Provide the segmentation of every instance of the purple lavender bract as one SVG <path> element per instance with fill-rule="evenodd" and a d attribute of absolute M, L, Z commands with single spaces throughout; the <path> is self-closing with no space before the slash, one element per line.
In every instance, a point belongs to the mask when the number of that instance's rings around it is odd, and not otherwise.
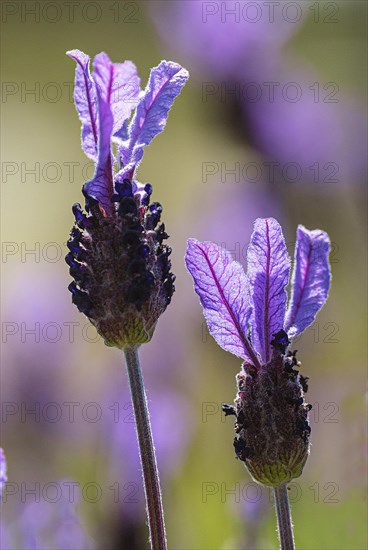
<path fill-rule="evenodd" d="M 281 228 L 276 220 L 269 218 L 256 220 L 254 230 L 248 250 L 248 271 L 245 277 L 242 266 L 231 258 L 231 254 L 216 244 L 208 242 L 201 243 L 193 239 L 189 239 L 186 257 L 186 265 L 194 280 L 195 289 L 200 298 L 211 333 L 221 347 L 248 361 L 253 357 L 256 368 L 267 362 L 272 351 L 271 346 L 272 334 L 284 329 L 290 337 L 295 336 L 312 324 L 316 315 L 327 299 L 330 281 L 330 271 L 328 257 L 330 247 L 328 235 L 321 230 L 309 231 L 300 225 L 297 232 L 297 243 L 293 278 L 292 297 L 286 312 L 287 289 L 290 262 Z M 249 327 L 252 331 L 252 338 L 247 337 Z"/>
<path fill-rule="evenodd" d="M 311 408 L 303 399 L 308 387 L 307 380 L 295 369 L 301 365 L 296 358 L 296 352 L 288 349 L 292 338 L 310 326 L 327 299 L 331 276 L 328 258 L 330 247 L 329 236 L 321 230 L 309 231 L 300 225 L 298 229 L 291 297 L 287 308 L 286 288 L 289 280 L 290 262 L 281 228 L 276 220 L 269 218 L 256 220 L 248 251 L 248 270 L 246 276 L 240 264 L 233 260 L 227 251 L 212 243 L 201 243 L 193 239 L 189 239 L 186 257 L 186 265 L 194 280 L 194 286 L 203 306 L 210 333 L 221 347 L 245 360 L 242 370 L 237 376 L 238 392 L 234 407 L 225 404 L 224 413 L 236 415 L 235 431 L 237 435 L 234 442 L 237 457 L 244 461 L 254 479 L 266 485 L 277 486 L 299 476 L 308 456 L 310 428 L 308 421 L 308 412 Z"/>

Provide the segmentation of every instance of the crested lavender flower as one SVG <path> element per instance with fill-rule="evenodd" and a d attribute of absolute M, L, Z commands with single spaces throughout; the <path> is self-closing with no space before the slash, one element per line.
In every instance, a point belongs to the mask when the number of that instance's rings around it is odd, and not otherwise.
<path fill-rule="evenodd" d="M 194 280 L 194 288 L 200 298 L 210 332 L 220 346 L 244 360 L 241 372 L 237 376 L 238 391 L 234 407 L 224 404 L 224 413 L 236 415 L 234 448 L 237 457 L 242 460 L 255 480 L 266 485 L 277 487 L 300 475 L 308 455 L 310 430 L 307 414 L 311 407 L 304 400 L 304 394 L 307 390 L 307 378 L 300 375 L 297 369 L 300 365 L 295 352 L 288 349 L 292 339 L 310 326 L 327 299 L 331 277 L 328 259 L 330 244 L 328 234 L 319 230 L 309 231 L 303 225 L 298 227 L 290 298 L 288 305 L 286 288 L 289 282 L 290 262 L 281 228 L 274 218 L 256 220 L 247 255 L 248 270 L 246 275 L 240 264 L 234 260 L 229 252 L 212 243 L 189 239 L 186 257 L 186 265 Z"/>
<path fill-rule="evenodd" d="M 6 462 L 5 455 L 2 448 L 0 446 L 0 499 L 2 496 L 2 492 L 4 487 L 7 480 L 7 474 L 6 476 L 7 470 L 7 466 Z"/>
<path fill-rule="evenodd" d="M 70 251 L 66 258 L 74 280 L 69 286 L 74 304 L 86 315 L 109 346 L 115 346 L 124 350 L 133 404 L 142 469 L 152 550 L 163 550 L 167 547 L 160 484 L 144 383 L 139 361 L 138 347 L 151 339 L 158 319 L 170 302 L 174 291 L 174 276 L 171 272 L 170 249 L 164 242 L 168 237 L 161 219 L 162 207 L 158 202 L 149 203 L 153 188 L 150 183 L 142 184 L 136 178 L 136 172 L 143 156 L 145 147 L 164 129 L 170 108 L 188 79 L 188 72 L 176 63 L 163 61 L 151 71 L 146 90 L 140 91 L 140 83 L 134 64 L 130 62 L 113 64 L 104 52 L 94 58 L 94 73 L 90 73 L 88 56 L 79 50 L 73 50 L 67 53 L 77 62 L 74 99 L 82 124 L 82 148 L 95 163 L 94 177 L 84 184 L 82 191 L 85 197 L 85 213 L 79 204 L 74 205 L 75 224 L 67 244 Z"/>
<path fill-rule="evenodd" d="M 121 348 L 149 341 L 159 317 L 170 302 L 174 289 L 174 275 L 170 272 L 171 264 L 169 258 L 171 250 L 164 242 L 168 237 L 161 219 L 162 207 L 158 202 L 149 203 L 153 185 L 140 183 L 136 178 L 137 169 L 147 145 L 164 129 L 170 108 L 188 78 L 188 72 L 176 63 L 164 61 L 152 69 L 146 89 L 142 92 L 136 68 L 131 61 L 114 64 L 104 52 L 94 58 L 94 73 L 89 73 L 90 58 L 78 49 L 67 53 L 77 62 L 74 99 L 82 124 L 82 146 L 85 152 L 95 163 L 94 177 L 83 185 L 86 213 L 78 203 L 72 207 L 76 222 L 67 245 L 70 251 L 66 257 L 74 281 L 69 286 L 73 302 L 91 321 L 105 340 L 105 344 Z M 134 113 L 129 123 L 130 115 L 135 108 Z"/>

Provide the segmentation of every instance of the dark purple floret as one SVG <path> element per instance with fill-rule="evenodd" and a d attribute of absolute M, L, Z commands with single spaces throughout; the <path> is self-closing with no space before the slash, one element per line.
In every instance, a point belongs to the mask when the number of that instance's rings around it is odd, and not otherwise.
<path fill-rule="evenodd" d="M 77 267 L 78 263 L 75 259 L 73 254 L 74 253 L 70 252 L 66 255 L 65 259 L 66 263 L 71 267 Z"/>
<path fill-rule="evenodd" d="M 148 258 L 150 254 L 150 247 L 146 244 L 142 244 L 138 247 L 137 251 L 140 256 L 144 258 Z"/>
<path fill-rule="evenodd" d="M 175 290 L 174 282 L 175 282 L 176 277 L 173 273 L 169 273 L 163 284 L 163 296 L 166 302 L 167 306 L 171 301 L 172 296 Z"/>
<path fill-rule="evenodd" d="M 125 198 L 125 197 L 120 201 L 119 205 L 118 212 L 121 217 L 125 217 L 123 216 L 127 214 L 137 215 L 137 205 L 134 199 L 135 198 Z"/>
<path fill-rule="evenodd" d="M 75 238 L 73 239 L 69 239 L 67 242 L 67 246 L 69 249 L 73 254 L 77 254 L 81 251 L 80 242 L 79 238 Z"/>
<path fill-rule="evenodd" d="M 82 232 L 75 226 L 74 225 L 70 233 L 71 238 L 80 240 L 82 236 Z"/>
<path fill-rule="evenodd" d="M 225 404 L 222 404 L 222 411 L 224 412 L 225 416 L 233 415 L 237 415 L 236 414 L 234 406 L 227 404 L 223 403 Z"/>
<path fill-rule="evenodd" d="M 82 209 L 81 205 L 79 203 L 75 203 L 72 207 L 72 211 L 75 217 L 76 224 L 83 230 L 85 226 L 86 216 Z"/>
<path fill-rule="evenodd" d="M 76 284 L 74 281 L 68 286 L 68 290 L 72 293 L 72 302 L 78 307 L 79 311 L 87 315 L 91 315 L 92 304 L 91 300 L 87 292 L 85 292 L 77 288 Z"/>
<path fill-rule="evenodd" d="M 115 189 L 118 195 L 119 199 L 126 197 L 132 198 L 133 197 L 133 193 L 132 184 L 130 180 L 124 179 L 122 183 L 119 182 L 115 182 Z"/>
<path fill-rule="evenodd" d="M 155 202 L 151 204 L 149 208 L 150 212 L 154 214 L 161 214 L 163 209 L 161 204 L 157 202 Z"/>
<path fill-rule="evenodd" d="M 286 349 L 290 343 L 290 341 L 287 334 L 284 330 L 281 330 L 271 336 L 275 337 L 273 339 L 270 343 L 273 348 L 279 351 L 283 354 L 285 354 Z"/>
<path fill-rule="evenodd" d="M 163 278 L 165 278 L 169 275 L 171 267 L 171 260 L 170 262 L 169 256 L 171 253 L 171 249 L 170 247 L 166 247 L 166 249 L 161 252 L 160 253 L 157 257 L 157 264 L 161 271 Z"/>
<path fill-rule="evenodd" d="M 157 239 L 160 244 L 164 241 L 162 240 L 168 239 L 169 237 L 165 230 L 165 225 L 166 224 L 162 223 L 158 226 L 157 231 Z"/>
<path fill-rule="evenodd" d="M 153 190 L 153 188 L 151 184 L 150 183 L 146 183 L 144 187 L 144 190 L 146 194 L 150 196 L 152 194 Z"/>
<path fill-rule="evenodd" d="M 148 206 L 150 202 L 150 197 L 152 193 L 153 189 L 151 184 L 147 183 L 146 185 L 145 183 L 144 190 L 145 194 L 142 199 L 142 203 L 143 205 Z"/>

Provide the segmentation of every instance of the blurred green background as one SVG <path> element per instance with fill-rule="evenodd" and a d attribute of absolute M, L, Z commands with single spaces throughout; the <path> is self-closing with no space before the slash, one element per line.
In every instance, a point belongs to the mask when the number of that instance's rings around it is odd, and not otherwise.
<path fill-rule="evenodd" d="M 71 97 L 75 66 L 64 52 L 77 47 L 92 56 L 105 50 L 114 62 L 131 59 L 137 66 L 144 87 L 151 68 L 166 58 L 183 63 L 193 75 L 170 114 L 165 132 L 147 149 L 139 174 L 140 180 L 154 183 L 154 198 L 163 204 L 177 281 L 174 301 L 160 321 L 152 343 L 143 350 L 142 359 L 151 404 L 168 390 L 185 401 L 184 409 L 173 399 L 167 412 L 166 439 L 181 429 L 180 443 L 166 454 L 175 464 L 168 475 L 162 467 L 169 550 L 209 550 L 242 548 L 277 549 L 275 519 L 268 491 L 262 490 L 258 506 L 251 502 L 257 492 L 243 465 L 234 459 L 232 420 L 221 415 L 221 402 L 233 402 L 239 360 L 221 350 L 207 334 L 199 304 L 183 261 L 188 236 L 223 243 L 237 254 L 247 244 L 255 217 L 273 215 L 280 219 L 287 243 L 293 243 L 297 223 L 327 231 L 334 245 L 332 259 L 333 284 L 328 304 L 297 344 L 304 374 L 310 376 L 309 402 L 315 405 L 311 413 L 312 449 L 303 475 L 290 489 L 297 549 L 362 550 L 367 547 L 366 518 L 367 506 L 365 436 L 366 332 L 366 197 L 364 173 L 333 184 L 307 182 L 221 181 L 220 174 L 203 183 L 203 163 L 262 163 L 262 154 L 234 128 L 234 114 L 227 103 L 217 100 L 203 101 L 202 82 L 210 80 L 161 35 L 153 23 L 156 2 L 105 2 L 77 2 L 71 22 L 63 4 L 61 19 L 54 22 L 53 2 L 2 2 L 2 172 L 1 195 L 2 231 L 2 350 L 1 391 L 2 405 L 1 444 L 7 454 L 9 482 L 20 490 L 1 505 L 3 539 L 10 540 L 4 548 L 25 548 L 18 521 L 33 498 L 22 494 L 21 485 L 45 484 L 69 478 L 83 485 L 97 482 L 103 495 L 95 504 L 82 497 L 77 509 L 80 522 L 97 549 L 144 548 L 147 535 L 143 521 L 133 528 L 142 533 L 141 542 L 117 542 L 120 522 L 134 523 L 109 488 L 118 480 L 123 486 L 131 480 L 123 473 L 128 451 L 121 453 L 122 475 L 109 466 L 109 442 L 116 430 L 112 407 L 121 394 L 126 396 L 127 380 L 120 352 L 105 347 L 72 304 L 67 288 L 70 279 L 64 259 L 65 245 L 73 220 L 71 204 L 82 199 L 81 186 L 93 173 L 80 147 L 80 125 Z M 299 63 L 313 69 L 321 82 L 337 82 L 341 92 L 339 109 L 343 111 L 346 96 L 363 105 L 366 97 L 366 2 L 337 2 L 339 10 L 336 24 L 315 23 L 311 9 L 283 49 Z M 63 422 L 22 414 L 22 407 L 53 402 L 62 404 Z M 91 423 L 80 412 L 84 403 L 99 403 L 103 418 Z M 52 533 L 40 535 L 34 548 L 58 548 Z M 79 402 L 75 422 L 67 422 L 64 402 Z M 38 22 L 24 10 L 37 3 L 41 12 Z M 189 37 L 193 33 L 189 16 L 185 23 Z M 26 331 L 32 328 L 41 332 L 39 339 Z M 93 23 L 95 4 L 102 15 Z M 70 323 L 75 323 L 75 338 L 70 338 Z M 82 8 L 89 4 L 89 13 L 83 18 Z M 120 421 L 118 429 L 126 430 L 126 424 Z M 363 106 L 360 119 L 367 120 Z"/>

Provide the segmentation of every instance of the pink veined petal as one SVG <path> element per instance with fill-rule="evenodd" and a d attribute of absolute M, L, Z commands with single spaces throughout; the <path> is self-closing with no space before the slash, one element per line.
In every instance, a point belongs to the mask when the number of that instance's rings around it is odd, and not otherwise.
<path fill-rule="evenodd" d="M 95 84 L 91 77 L 89 68 L 90 60 L 89 56 L 79 50 L 75 49 L 67 52 L 68 56 L 75 60 L 77 64 L 76 68 L 74 96 L 75 105 L 80 119 L 82 123 L 82 135 L 81 137 L 83 150 L 89 158 L 96 161 L 98 156 L 97 147 L 98 136 L 97 117 L 97 98 Z"/>
<path fill-rule="evenodd" d="M 188 72 L 177 63 L 162 61 L 159 65 L 151 70 L 149 81 L 145 90 L 141 97 L 132 120 L 129 126 L 128 139 L 124 141 L 119 149 L 119 151 L 124 163 L 123 173 L 133 173 L 143 156 L 144 147 L 150 144 L 154 137 L 163 131 L 167 120 L 168 114 L 176 97 L 179 95 L 189 76 Z"/>
<path fill-rule="evenodd" d="M 251 321 L 252 329 L 252 343 L 254 348 L 260 355 L 264 363 L 268 363 L 272 355 L 272 351 L 270 343 L 273 338 L 273 334 L 283 329 L 287 298 L 286 289 L 288 283 L 290 267 L 290 262 L 281 228 L 277 221 L 272 218 L 256 220 L 247 255 L 248 265 L 247 273 L 249 285 L 250 300 L 253 306 Z"/>
<path fill-rule="evenodd" d="M 237 356 L 249 361 L 259 368 L 258 359 L 248 339 L 248 324 L 251 310 L 247 297 L 247 280 L 242 266 L 234 260 L 229 252 L 213 243 L 207 242 L 201 243 L 194 239 L 189 239 L 185 260 L 187 267 L 193 278 L 195 291 L 200 298 L 210 333 L 221 347 Z"/>
<path fill-rule="evenodd" d="M 293 337 L 299 334 L 312 324 L 316 316 L 327 300 L 331 278 L 329 261 L 330 241 L 328 235 L 324 231 L 318 230 L 310 231 L 300 224 L 297 230 L 297 236 L 292 283 L 292 294 L 285 320 L 285 329 L 288 333 L 289 337 Z"/>

